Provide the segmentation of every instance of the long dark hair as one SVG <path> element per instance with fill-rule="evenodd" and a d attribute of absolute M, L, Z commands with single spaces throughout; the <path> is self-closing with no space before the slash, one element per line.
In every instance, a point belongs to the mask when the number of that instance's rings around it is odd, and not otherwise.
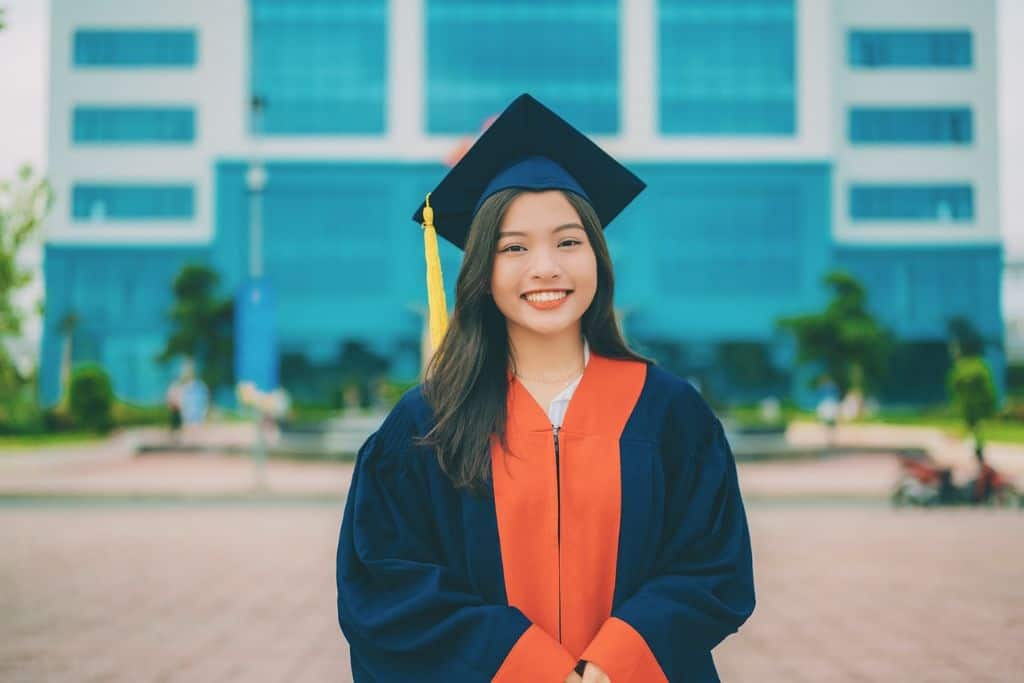
<path fill-rule="evenodd" d="M 441 468 L 456 487 L 478 494 L 489 494 L 491 469 L 490 438 L 494 433 L 508 449 L 506 434 L 508 375 L 510 358 L 506 319 L 497 307 L 489 291 L 500 226 L 509 205 L 524 190 L 511 188 L 496 193 L 483 202 L 471 224 L 461 269 L 457 278 L 455 306 L 448 330 L 427 367 L 422 387 L 424 396 L 434 413 L 435 425 L 419 442 L 434 447 Z M 588 202 L 572 192 L 562 192 L 580 217 L 596 257 L 597 285 L 594 299 L 581 318 L 582 332 L 593 352 L 606 357 L 650 361 L 629 348 L 622 335 L 613 311 L 614 276 L 611 261 L 598 217 Z"/>

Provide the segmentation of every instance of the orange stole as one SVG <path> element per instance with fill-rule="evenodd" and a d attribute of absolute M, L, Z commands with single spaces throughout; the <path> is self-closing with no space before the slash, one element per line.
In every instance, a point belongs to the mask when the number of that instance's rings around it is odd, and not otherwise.
<path fill-rule="evenodd" d="M 553 429 L 546 412 L 519 381 L 510 379 L 507 432 L 510 452 L 506 452 L 494 436 L 491 442 L 492 471 L 499 538 L 508 603 L 516 607 L 578 658 L 610 615 L 614 593 L 620 525 L 621 501 L 620 437 L 643 388 L 647 367 L 643 362 L 605 358 L 592 352 L 584 374 L 571 400 L 559 435 L 560 503 L 555 468 Z"/>

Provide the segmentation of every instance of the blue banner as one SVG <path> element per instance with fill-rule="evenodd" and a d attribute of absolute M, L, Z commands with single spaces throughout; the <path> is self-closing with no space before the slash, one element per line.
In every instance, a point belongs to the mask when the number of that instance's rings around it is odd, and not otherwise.
<path fill-rule="evenodd" d="M 235 366 L 236 382 L 253 382 L 260 391 L 272 391 L 278 387 L 278 360 L 275 321 L 275 297 L 269 282 L 264 278 L 246 281 L 237 293 L 235 303 Z"/>

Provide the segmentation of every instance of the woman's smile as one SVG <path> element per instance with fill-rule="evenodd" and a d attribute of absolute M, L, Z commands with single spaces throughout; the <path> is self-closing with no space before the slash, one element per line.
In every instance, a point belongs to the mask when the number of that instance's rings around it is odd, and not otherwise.
<path fill-rule="evenodd" d="M 534 308 L 540 310 L 548 310 L 558 307 L 564 303 L 572 293 L 572 290 L 547 290 L 532 292 L 522 295 L 523 299 Z"/>

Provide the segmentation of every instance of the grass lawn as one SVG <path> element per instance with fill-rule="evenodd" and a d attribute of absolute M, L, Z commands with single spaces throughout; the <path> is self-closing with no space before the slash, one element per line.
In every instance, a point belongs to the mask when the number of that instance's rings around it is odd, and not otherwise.
<path fill-rule="evenodd" d="M 924 416 L 916 420 L 905 416 L 894 417 L 890 416 L 880 416 L 857 422 L 866 423 L 924 426 L 934 426 L 942 429 L 948 434 L 962 438 L 967 436 L 968 432 L 962 422 L 953 418 L 945 418 L 938 416 Z M 1024 423 L 1004 420 L 987 420 L 982 423 L 981 433 L 986 442 L 1024 443 Z"/>
<path fill-rule="evenodd" d="M 968 433 L 961 419 L 941 407 L 920 410 L 884 410 L 873 416 L 855 421 L 854 424 L 882 424 L 940 428 L 949 435 L 961 438 L 966 437 Z M 982 424 L 982 433 L 985 441 L 1024 444 L 1024 421 L 1005 418 L 985 420 Z M 742 425 L 757 425 L 763 423 L 757 406 L 733 406 L 726 411 L 730 418 Z M 791 405 L 784 405 L 781 411 L 783 419 L 787 421 L 819 422 L 816 413 L 812 411 L 801 410 Z"/>
<path fill-rule="evenodd" d="M 0 435 L 0 455 L 6 452 L 35 449 L 50 446 L 80 445 L 94 443 L 105 439 L 108 437 L 88 432 L 66 432 L 66 433 L 19 435 Z"/>
<path fill-rule="evenodd" d="M 917 414 L 901 413 L 884 413 L 868 418 L 855 421 L 859 424 L 883 424 L 936 427 L 941 429 L 949 435 L 964 439 L 969 433 L 961 420 L 951 415 L 932 413 Z M 981 433 L 986 441 L 1012 443 L 1024 443 L 1024 423 L 1018 421 L 1003 419 L 989 420 L 982 421 Z"/>

